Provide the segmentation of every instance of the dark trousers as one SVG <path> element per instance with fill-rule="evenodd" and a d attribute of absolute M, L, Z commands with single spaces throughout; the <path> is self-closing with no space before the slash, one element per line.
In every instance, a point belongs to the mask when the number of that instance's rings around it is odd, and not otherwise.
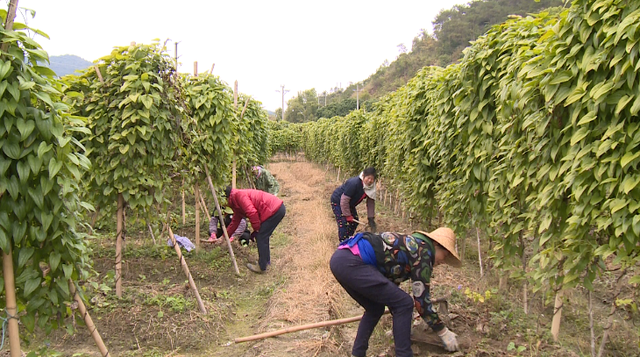
<path fill-rule="evenodd" d="M 258 262 L 261 270 L 266 270 L 267 266 L 270 262 L 270 237 L 277 226 L 285 216 L 286 210 L 284 203 L 283 203 L 278 210 L 270 217 L 261 223 L 259 231 L 256 237 L 256 242 L 258 250 L 259 260 Z"/>
<path fill-rule="evenodd" d="M 334 213 L 338 227 L 338 232 L 339 240 L 342 241 L 349 238 L 354 234 L 357 227 L 359 223 L 353 222 L 348 222 L 342 214 L 341 208 L 339 204 L 334 202 L 331 202 L 332 209 Z M 354 218 L 357 220 L 358 218 L 357 212 L 352 212 Z"/>
<path fill-rule="evenodd" d="M 414 302 L 413 298 L 384 276 L 373 266 L 364 263 L 360 256 L 356 256 L 347 249 L 338 249 L 333 255 L 330 261 L 330 268 L 336 279 L 352 298 L 366 310 L 360 322 L 352 350 L 352 355 L 358 357 L 364 357 L 368 348 L 369 340 L 374 329 L 384 312 L 385 306 L 388 307 L 393 317 L 393 332 L 396 357 L 412 357 L 410 334 Z"/>

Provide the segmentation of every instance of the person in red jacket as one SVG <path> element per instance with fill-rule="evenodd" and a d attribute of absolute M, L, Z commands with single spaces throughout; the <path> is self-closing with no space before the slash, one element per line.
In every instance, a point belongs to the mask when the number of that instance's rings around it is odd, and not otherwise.
<path fill-rule="evenodd" d="M 234 232 L 243 218 L 248 218 L 252 227 L 251 240 L 255 239 L 258 249 L 259 260 L 258 265 L 247 263 L 247 268 L 256 273 L 263 273 L 267 268 L 270 263 L 270 236 L 281 221 L 285 215 L 286 211 L 283 201 L 273 195 L 263 191 L 251 189 L 233 189 L 228 185 L 225 190 L 225 194 L 227 198 L 227 206 L 231 208 L 234 212 L 232 220 L 227 229 L 230 232 Z"/>

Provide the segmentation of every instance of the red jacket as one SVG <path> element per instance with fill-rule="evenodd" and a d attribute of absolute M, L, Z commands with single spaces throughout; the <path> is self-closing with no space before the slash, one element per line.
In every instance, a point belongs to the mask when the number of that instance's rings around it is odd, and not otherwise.
<path fill-rule="evenodd" d="M 259 231 L 262 222 L 274 215 L 279 209 L 283 203 L 279 198 L 263 191 L 250 189 L 232 189 L 230 194 L 227 199 L 228 205 L 234 212 L 232 221 L 227 228 L 228 232 L 234 232 L 238 226 L 242 218 L 248 218 L 251 223 L 252 227 L 255 232 Z"/>

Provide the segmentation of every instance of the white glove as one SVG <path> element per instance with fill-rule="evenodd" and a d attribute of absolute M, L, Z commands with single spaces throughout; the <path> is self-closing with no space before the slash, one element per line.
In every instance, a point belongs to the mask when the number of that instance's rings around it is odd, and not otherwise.
<path fill-rule="evenodd" d="M 445 350 L 452 352 L 459 350 L 459 346 L 456 337 L 457 335 L 451 331 L 446 327 L 444 329 L 439 332 L 438 331 L 438 335 L 441 339 L 443 343 Z"/>

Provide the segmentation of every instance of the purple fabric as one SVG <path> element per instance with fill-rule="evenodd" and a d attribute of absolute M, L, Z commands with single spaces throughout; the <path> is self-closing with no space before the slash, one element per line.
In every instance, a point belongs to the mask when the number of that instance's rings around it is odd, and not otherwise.
<path fill-rule="evenodd" d="M 174 237 L 179 246 L 183 248 L 189 252 L 197 247 L 195 247 L 195 246 L 188 238 L 180 236 L 174 233 Z M 167 243 L 169 247 L 173 247 L 173 243 L 170 237 L 167 242 Z"/>

